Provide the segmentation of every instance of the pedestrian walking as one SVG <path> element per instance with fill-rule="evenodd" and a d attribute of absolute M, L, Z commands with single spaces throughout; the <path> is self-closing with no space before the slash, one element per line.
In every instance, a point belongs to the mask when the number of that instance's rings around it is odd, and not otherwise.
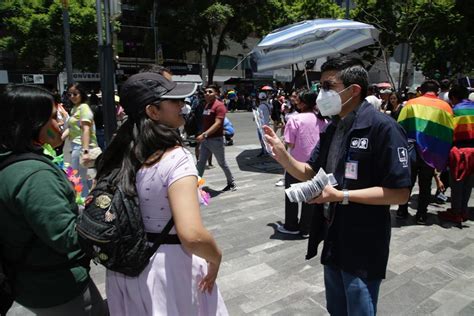
<path fill-rule="evenodd" d="M 52 96 L 48 91 L 35 86 L 18 85 L 7 87 L 0 97 L 2 112 L 0 119 L 0 162 L 5 168 L 0 167 L 0 263 L 10 280 L 15 296 L 15 301 L 29 310 L 28 315 L 58 316 L 63 315 L 107 315 L 107 308 L 96 286 L 89 276 L 89 260 L 81 250 L 75 228 L 78 209 L 75 199 L 75 193 L 64 172 L 52 161 L 42 154 L 42 144 L 50 144 L 53 148 L 62 145 L 61 131 L 57 117 L 57 110 Z M 5 299 L 2 291 L 1 303 Z"/>
<path fill-rule="evenodd" d="M 299 113 L 290 117 L 286 125 L 284 136 L 286 145 L 291 156 L 296 160 L 302 162 L 306 162 L 310 157 L 313 149 L 319 141 L 319 134 L 326 127 L 327 123 L 325 119 L 318 113 L 316 113 L 316 93 L 304 90 L 300 92 L 298 97 L 300 101 L 297 106 Z M 277 226 L 278 231 L 285 234 L 299 234 L 304 238 L 309 237 L 310 228 L 312 216 L 314 212 L 314 205 L 308 204 L 303 202 L 301 206 L 301 214 L 298 218 L 299 208 L 299 203 L 291 202 L 285 193 L 285 224 Z M 292 184 L 300 182 L 287 172 L 285 175 L 285 188 L 289 188 Z"/>
<path fill-rule="evenodd" d="M 449 152 L 452 146 L 453 134 L 453 122 L 452 120 L 453 112 L 449 104 L 437 97 L 439 86 L 437 82 L 433 80 L 426 80 L 420 87 L 421 96 L 408 101 L 401 111 L 398 118 L 398 122 L 405 130 L 409 139 L 414 140 L 417 155 L 416 162 L 412 167 L 412 184 L 413 186 L 418 175 L 419 193 L 416 220 L 418 224 L 426 224 L 427 216 L 427 210 L 431 197 L 431 186 L 432 180 L 435 174 L 435 169 L 440 172 L 444 171 L 447 165 Z M 398 206 L 397 217 L 405 219 L 408 215 L 408 206 L 407 204 Z"/>
<path fill-rule="evenodd" d="M 201 134 L 196 137 L 196 139 L 200 144 L 200 152 L 197 164 L 197 168 L 199 176 L 203 176 L 205 170 L 205 166 L 211 154 L 215 156 L 218 163 L 225 175 L 227 184 L 221 191 L 235 191 L 237 188 L 232 174 L 225 158 L 224 133 L 223 123 L 227 111 L 223 102 L 218 99 L 219 93 L 219 88 L 214 85 L 209 85 L 205 90 L 205 95 L 204 95 L 206 103 L 203 113 L 203 126 Z"/>
<path fill-rule="evenodd" d="M 275 158 L 292 176 L 301 181 L 310 180 L 321 167 L 328 173 L 333 173 L 338 183 L 337 187 L 326 186 L 320 196 L 309 202 L 317 204 L 311 227 L 307 258 L 313 257 L 316 253 L 318 244 L 324 234 L 324 245 L 320 260 L 324 266 L 324 278 L 326 293 L 327 311 L 333 315 L 376 315 L 380 283 L 385 278 L 388 259 L 391 227 L 389 209 L 391 204 L 398 204 L 406 202 L 409 196 L 410 178 L 409 162 L 406 158 L 407 154 L 407 141 L 403 129 L 391 118 L 377 111 L 374 106 L 365 100 L 368 83 L 368 74 L 359 60 L 347 57 L 340 57 L 329 60 L 321 66 L 321 88 L 316 103 L 322 115 L 335 117 L 323 133 L 308 162 L 299 162 L 286 151 L 284 145 L 269 126 L 265 127 L 266 138 L 271 145 Z M 325 210 L 325 203 L 330 204 Z"/>
<path fill-rule="evenodd" d="M 111 270 L 107 270 L 106 283 L 108 303 L 111 315 L 228 315 L 227 310 L 215 282 L 219 269 L 222 255 L 213 237 L 204 227 L 201 219 L 197 192 L 198 178 L 192 154 L 183 147 L 181 138 L 178 128 L 185 124 L 181 112 L 185 98 L 193 94 L 196 88 L 195 84 L 177 84 L 154 72 L 143 72 L 132 76 L 123 84 L 120 95 L 121 103 L 129 118 L 119 129 L 116 136 L 105 152 L 99 166 L 98 177 L 106 175 L 116 168 L 121 168 L 118 178 L 126 195 L 133 196 L 138 195 L 139 203 L 146 233 L 160 233 L 172 217 L 175 226 L 150 260 L 148 266 L 135 278 Z"/>
<path fill-rule="evenodd" d="M 474 101 L 468 100 L 468 88 L 456 85 L 449 90 L 449 99 L 453 107 L 454 118 L 453 121 L 454 125 L 453 144 L 451 151 L 455 151 L 465 150 L 465 156 L 466 160 L 473 159 L 474 150 Z M 469 219 L 468 201 L 469 201 L 474 183 L 474 175 L 470 172 L 465 172 L 465 176 L 460 179 L 457 178 L 457 174 L 454 169 L 451 172 L 451 208 L 442 212 L 438 212 L 439 218 L 446 221 L 454 222 L 459 224 Z M 453 159 L 457 156 L 453 153 L 450 157 L 450 165 L 459 168 L 467 168 L 467 166 L 462 166 L 460 162 Z"/>
<path fill-rule="evenodd" d="M 68 88 L 68 95 L 70 100 L 73 105 L 68 123 L 68 136 L 71 143 L 71 147 L 72 151 L 71 156 L 71 167 L 78 171 L 83 188 L 82 193 L 83 198 L 87 196 L 93 182 L 88 180 L 88 168 L 80 163 L 81 158 L 82 156 L 83 163 L 87 163 L 92 159 L 89 155 L 91 150 L 98 147 L 93 113 L 87 102 L 87 94 L 83 86 L 79 83 L 73 83 Z"/>

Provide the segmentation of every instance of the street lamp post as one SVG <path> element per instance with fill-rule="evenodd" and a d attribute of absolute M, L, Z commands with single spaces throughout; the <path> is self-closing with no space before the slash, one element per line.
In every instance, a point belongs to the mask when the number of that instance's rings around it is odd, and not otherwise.
<path fill-rule="evenodd" d="M 100 68 L 101 82 L 102 100 L 104 119 L 105 138 L 107 144 L 109 144 L 116 129 L 117 125 L 115 112 L 116 114 L 114 99 L 114 66 L 113 51 L 111 41 L 110 12 L 110 0 L 103 0 L 104 4 L 105 38 L 105 43 L 104 41 L 102 25 L 102 11 L 101 0 L 96 0 L 97 23 L 98 33 L 99 66 Z"/>
<path fill-rule="evenodd" d="M 68 85 L 73 83 L 72 68 L 72 55 L 71 50 L 70 29 L 70 25 L 68 9 L 69 5 L 69 0 L 62 0 L 62 5 L 63 27 L 64 36 L 65 54 L 65 59 L 67 79 L 67 83 Z"/>
<path fill-rule="evenodd" d="M 349 12 L 350 4 L 350 0 L 346 0 L 346 5 L 345 18 L 348 19 L 349 19 L 350 15 Z"/>

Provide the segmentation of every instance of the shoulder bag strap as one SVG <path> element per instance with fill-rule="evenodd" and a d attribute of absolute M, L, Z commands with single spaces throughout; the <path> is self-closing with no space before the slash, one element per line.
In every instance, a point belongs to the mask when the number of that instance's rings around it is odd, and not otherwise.
<path fill-rule="evenodd" d="M 152 254 L 156 252 L 156 251 L 163 242 L 165 237 L 167 236 L 174 225 L 174 221 L 173 218 L 171 218 L 166 225 L 163 230 L 156 239 L 153 244 L 152 248 L 150 248 L 150 253 Z"/>

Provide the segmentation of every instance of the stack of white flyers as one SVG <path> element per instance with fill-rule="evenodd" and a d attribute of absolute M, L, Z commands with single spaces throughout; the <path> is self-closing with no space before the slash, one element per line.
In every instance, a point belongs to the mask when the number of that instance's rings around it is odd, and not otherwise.
<path fill-rule="evenodd" d="M 327 174 L 321 167 L 317 174 L 310 180 L 303 182 L 293 184 L 285 190 L 285 192 L 291 202 L 306 202 L 311 200 L 319 196 L 325 187 L 325 186 L 329 184 L 333 186 L 337 186 L 337 182 L 333 174 Z"/>
<path fill-rule="evenodd" d="M 265 146 L 265 148 L 268 154 L 273 154 L 271 147 L 268 143 L 265 137 L 265 133 L 263 130 L 263 115 L 259 109 L 253 109 L 254 120 L 257 126 L 257 128 L 262 137 L 263 142 Z"/>

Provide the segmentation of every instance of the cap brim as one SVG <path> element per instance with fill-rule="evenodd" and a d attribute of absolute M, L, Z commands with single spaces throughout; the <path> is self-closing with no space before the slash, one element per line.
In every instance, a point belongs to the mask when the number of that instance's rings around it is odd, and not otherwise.
<path fill-rule="evenodd" d="M 161 98 L 176 99 L 183 99 L 192 95 L 196 92 L 197 88 L 197 84 L 195 83 L 177 83 L 176 87 L 168 92 L 161 96 Z"/>

